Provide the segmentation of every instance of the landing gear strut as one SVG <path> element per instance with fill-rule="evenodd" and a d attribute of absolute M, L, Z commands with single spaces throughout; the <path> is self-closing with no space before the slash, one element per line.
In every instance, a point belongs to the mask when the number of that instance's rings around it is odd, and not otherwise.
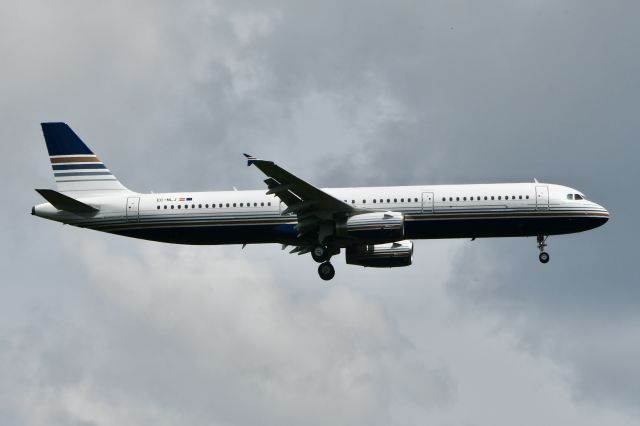
<path fill-rule="evenodd" d="M 320 264 L 318 268 L 318 272 L 321 279 L 328 281 L 332 279 L 335 275 L 335 270 L 332 264 L 328 261 L 325 262 Z"/>
<path fill-rule="evenodd" d="M 546 241 L 547 237 L 543 236 L 537 236 L 537 242 L 538 248 L 540 251 L 539 257 L 539 261 L 544 264 L 548 263 L 550 259 L 550 257 L 548 253 L 544 251 L 545 247 L 547 246 Z"/>

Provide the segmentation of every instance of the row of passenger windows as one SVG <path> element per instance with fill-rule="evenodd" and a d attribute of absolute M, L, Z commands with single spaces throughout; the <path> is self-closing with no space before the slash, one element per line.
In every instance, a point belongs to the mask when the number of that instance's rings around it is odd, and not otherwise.
<path fill-rule="evenodd" d="M 479 196 L 475 197 L 471 196 L 469 197 L 455 197 L 455 201 L 481 201 L 482 199 L 487 200 L 501 200 L 504 198 L 501 196 L 485 196 L 483 197 Z M 521 195 L 517 196 L 513 195 L 506 195 L 503 200 L 530 199 L 529 195 L 524 195 L 526 196 Z M 448 197 L 448 201 L 454 201 L 454 197 Z M 442 197 L 442 201 L 445 202 L 447 201 L 447 197 Z"/>
<path fill-rule="evenodd" d="M 189 204 L 182 205 L 178 204 L 177 209 L 180 209 L 184 207 L 184 209 L 193 209 L 200 208 L 198 209 L 207 208 L 216 208 L 216 204 L 212 203 L 213 204 L 197 204 L 199 205 L 193 204 L 189 205 Z M 227 208 L 232 207 L 245 207 L 245 203 L 220 203 L 217 205 L 219 209 L 225 207 Z M 176 208 L 176 205 L 162 205 L 164 206 L 157 205 L 157 209 L 160 210 L 161 208 L 166 209 L 172 209 Z M 266 202 L 261 202 L 259 207 L 264 207 Z M 252 203 L 246 203 L 246 207 L 252 207 Z M 253 207 L 258 207 L 258 203 L 254 201 Z M 266 205 L 271 207 L 271 202 L 267 202 Z"/>
<path fill-rule="evenodd" d="M 385 203 L 398 203 L 398 198 L 394 198 L 394 199 L 387 198 Z M 384 203 L 386 199 L 374 199 L 373 198 L 372 203 Z M 408 203 L 412 202 L 411 198 L 406 198 L 406 202 Z M 405 198 L 399 198 L 400 202 L 403 203 L 405 202 Z M 367 200 L 363 198 L 362 203 L 363 204 L 367 204 Z M 414 198 L 413 201 L 414 202 L 418 202 L 418 198 Z M 356 201 L 352 199 L 351 203 L 355 205 Z M 346 203 L 348 203 L 348 200 L 342 200 Z"/>

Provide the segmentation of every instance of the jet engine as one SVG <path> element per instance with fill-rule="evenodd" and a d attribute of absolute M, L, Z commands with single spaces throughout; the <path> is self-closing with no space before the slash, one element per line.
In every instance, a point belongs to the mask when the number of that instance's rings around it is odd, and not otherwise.
<path fill-rule="evenodd" d="M 346 263 L 368 267 L 395 267 L 408 266 L 412 264 L 413 242 L 409 240 L 397 241 L 399 242 L 371 245 L 363 245 L 351 246 L 346 248 Z"/>

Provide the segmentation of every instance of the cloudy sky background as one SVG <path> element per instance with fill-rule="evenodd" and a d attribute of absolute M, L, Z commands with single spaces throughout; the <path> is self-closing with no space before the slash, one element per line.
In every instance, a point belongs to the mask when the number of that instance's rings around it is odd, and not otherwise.
<path fill-rule="evenodd" d="M 441 425 L 637 424 L 640 420 L 640 290 L 636 273 L 640 88 L 640 4 L 636 1 L 325 1 L 58 2 L 9 0 L 0 3 L 0 152 L 6 160 L 1 173 L 7 189 L 0 215 L 2 236 L 0 318 L 0 423 L 10 425 L 213 424 L 217 425 L 352 424 Z M 272 159 L 319 186 L 339 186 L 528 181 L 534 179 L 574 186 L 611 211 L 612 221 L 593 232 L 550 238 L 551 263 L 539 265 L 534 239 L 418 241 L 413 266 L 394 270 L 362 269 L 336 258 L 337 277 L 328 285 L 320 281 L 311 258 L 288 255 L 275 246 L 184 247 L 132 240 L 64 226 L 29 216 L 30 207 L 41 201 L 32 188 L 54 186 L 39 122 L 67 121 L 129 188 L 141 191 L 259 189 L 263 180 L 257 170 L 245 167 L 242 151 Z"/>

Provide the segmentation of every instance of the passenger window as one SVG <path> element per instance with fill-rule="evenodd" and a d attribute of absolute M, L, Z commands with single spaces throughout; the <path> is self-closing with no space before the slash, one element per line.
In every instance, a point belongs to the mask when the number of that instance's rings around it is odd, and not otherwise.
<path fill-rule="evenodd" d="M 236 207 L 236 203 L 233 203 L 233 207 Z"/>
<path fill-rule="evenodd" d="M 387 199 L 387 203 L 390 203 L 390 199 Z"/>
<path fill-rule="evenodd" d="M 394 203 L 397 203 L 397 199 L 395 197 L 394 199 Z"/>
<path fill-rule="evenodd" d="M 458 197 L 456 197 L 456 201 L 460 201 L 460 198 Z"/>
<path fill-rule="evenodd" d="M 264 206 L 264 202 L 259 203 L 262 205 L 260 206 Z"/>
<path fill-rule="evenodd" d="M 160 208 L 159 204 L 157 207 L 158 211 Z"/>
<path fill-rule="evenodd" d="M 188 209 L 190 207 L 187 205 L 185 205 L 185 209 Z"/>
<path fill-rule="evenodd" d="M 491 196 L 491 200 L 495 200 L 495 197 L 493 196 Z"/>
<path fill-rule="evenodd" d="M 489 198 L 486 196 L 484 196 L 484 200 L 487 200 Z"/>
<path fill-rule="evenodd" d="M 355 204 L 355 200 L 352 200 L 352 204 Z"/>
<path fill-rule="evenodd" d="M 226 207 L 228 208 L 230 206 L 229 203 L 226 203 Z"/>
<path fill-rule="evenodd" d="M 453 201 L 453 197 L 449 197 L 449 201 Z"/>
<path fill-rule="evenodd" d="M 171 205 L 171 209 L 174 209 L 174 205 Z"/>
<path fill-rule="evenodd" d="M 373 203 L 376 203 L 378 201 L 375 199 L 373 199 Z"/>
<path fill-rule="evenodd" d="M 526 199 L 529 199 L 529 195 L 526 195 Z"/>
<path fill-rule="evenodd" d="M 501 200 L 501 196 L 498 196 L 498 200 Z"/>
<path fill-rule="evenodd" d="M 446 200 L 445 196 L 444 198 L 443 196 L 442 201 L 445 202 Z"/>
<path fill-rule="evenodd" d="M 382 199 L 380 199 L 379 202 L 382 203 L 385 201 Z"/>
<path fill-rule="evenodd" d="M 268 202 L 268 206 L 271 206 L 271 202 Z"/>
<path fill-rule="evenodd" d="M 363 199 L 362 203 L 365 204 L 366 204 L 366 200 Z"/>
<path fill-rule="evenodd" d="M 244 203 L 240 203 L 240 207 L 243 207 L 244 205 Z M 235 203 L 234 206 L 235 208 Z"/>
<path fill-rule="evenodd" d="M 418 202 L 418 198 L 414 198 L 414 201 L 417 202 Z"/>
<path fill-rule="evenodd" d="M 177 209 L 181 209 L 181 205 L 176 206 L 179 208 Z"/>
<path fill-rule="evenodd" d="M 167 205 L 164 205 L 164 209 L 167 209 Z"/>
<path fill-rule="evenodd" d="M 463 197 L 463 201 L 466 201 L 467 199 L 467 197 Z"/>
<path fill-rule="evenodd" d="M 404 202 L 404 198 L 401 198 L 401 202 Z"/>
<path fill-rule="evenodd" d="M 521 196 L 520 194 L 519 199 L 522 200 L 522 195 Z"/>

